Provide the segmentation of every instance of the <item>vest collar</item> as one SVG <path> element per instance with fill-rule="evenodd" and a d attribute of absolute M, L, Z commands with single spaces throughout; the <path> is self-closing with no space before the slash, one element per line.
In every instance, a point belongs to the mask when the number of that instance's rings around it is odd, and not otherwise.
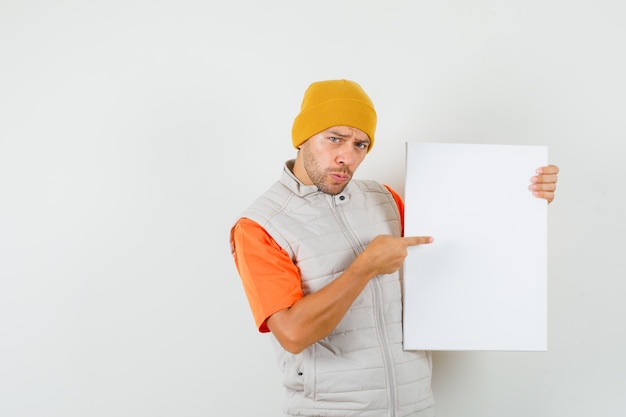
<path fill-rule="evenodd" d="M 286 161 L 284 166 L 283 171 L 280 182 L 288 188 L 292 192 L 300 197 L 305 197 L 312 194 L 319 192 L 318 188 L 314 185 L 305 185 L 294 175 L 292 171 L 295 163 L 295 159 Z"/>

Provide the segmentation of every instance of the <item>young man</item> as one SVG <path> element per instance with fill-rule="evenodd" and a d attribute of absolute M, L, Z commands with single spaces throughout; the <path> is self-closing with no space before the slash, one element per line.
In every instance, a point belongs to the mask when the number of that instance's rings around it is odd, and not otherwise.
<path fill-rule="evenodd" d="M 281 178 L 244 212 L 230 232 L 233 254 L 258 330 L 272 333 L 282 369 L 286 394 L 285 415 L 290 416 L 351 416 L 368 417 L 391 416 L 434 416 L 434 403 L 431 388 L 431 357 L 429 352 L 402 350 L 402 297 L 399 273 L 409 246 L 433 243 L 429 236 L 402 237 L 404 206 L 398 194 L 388 187 L 374 181 L 352 180 L 353 174 L 374 145 L 377 116 L 371 100 L 357 83 L 347 80 L 330 80 L 313 83 L 306 90 L 299 115 L 295 119 L 292 130 L 293 146 L 298 149 L 296 159 L 286 162 Z M 551 202 L 556 188 L 558 167 L 540 167 L 528 186 L 535 196 Z"/>

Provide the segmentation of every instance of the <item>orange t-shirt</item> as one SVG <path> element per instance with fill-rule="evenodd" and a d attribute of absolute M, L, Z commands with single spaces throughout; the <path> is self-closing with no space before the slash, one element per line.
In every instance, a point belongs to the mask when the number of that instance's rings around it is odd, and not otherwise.
<path fill-rule="evenodd" d="M 298 300 L 304 296 L 302 291 L 300 275 L 298 269 L 289 256 L 259 224 L 247 218 L 242 218 L 236 223 L 231 232 L 231 241 L 235 263 L 240 275 L 245 292 L 256 324 L 260 332 L 269 332 L 266 322 L 269 317 L 276 312 L 290 307 Z M 386 186 L 392 194 L 400 212 L 401 224 L 404 225 L 404 204 L 398 193 Z"/>

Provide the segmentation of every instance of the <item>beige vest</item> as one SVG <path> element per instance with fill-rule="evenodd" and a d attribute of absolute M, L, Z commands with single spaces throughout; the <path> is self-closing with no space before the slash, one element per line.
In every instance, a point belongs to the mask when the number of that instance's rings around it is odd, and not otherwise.
<path fill-rule="evenodd" d="M 274 340 L 283 374 L 286 393 L 285 413 L 290 416 L 344 416 L 375 417 L 385 416 L 402 417 L 412 416 L 429 417 L 434 415 L 434 402 L 431 390 L 431 359 L 429 353 L 421 351 L 402 351 L 402 283 L 399 273 L 378 276 L 371 280 L 334 331 L 299 354 L 292 354 L 286 351 Z M 295 178 L 290 170 L 294 161 L 288 161 L 281 178 L 242 215 L 259 223 L 292 258 L 301 273 L 302 287 L 305 295 L 324 287 L 342 273 L 375 236 L 382 234 L 401 235 L 401 226 L 397 205 L 388 189 L 374 181 L 352 180 L 342 193 L 334 196 L 323 193 L 314 186 L 305 186 Z"/>

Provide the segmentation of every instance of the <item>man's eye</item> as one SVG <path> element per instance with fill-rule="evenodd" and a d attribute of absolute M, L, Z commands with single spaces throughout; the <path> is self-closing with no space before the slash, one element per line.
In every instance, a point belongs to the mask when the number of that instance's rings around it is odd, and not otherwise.
<path fill-rule="evenodd" d="M 336 137 L 331 137 L 329 138 L 331 142 L 335 142 L 335 143 L 340 141 L 340 139 Z"/>
<path fill-rule="evenodd" d="M 363 149 L 364 150 L 368 148 L 368 144 L 364 143 L 359 143 L 356 145 L 359 149 Z"/>

